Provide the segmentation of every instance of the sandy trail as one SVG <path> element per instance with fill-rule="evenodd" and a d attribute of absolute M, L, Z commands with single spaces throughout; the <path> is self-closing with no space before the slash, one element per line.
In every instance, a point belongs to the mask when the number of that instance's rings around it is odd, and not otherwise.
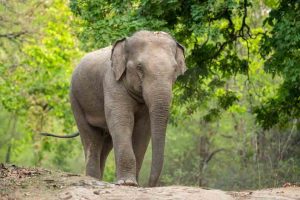
<path fill-rule="evenodd" d="M 99 199 L 110 200 L 128 199 L 137 200 L 154 200 L 158 199 L 163 200 L 179 200 L 188 199 L 211 200 L 269 200 L 287 200 L 296 199 L 300 200 L 300 187 L 293 186 L 282 188 L 276 188 L 252 191 L 244 191 L 240 192 L 230 191 L 231 192 L 212 189 L 208 189 L 193 187 L 178 186 L 158 187 L 153 188 L 133 187 L 119 186 L 112 184 L 99 181 L 92 178 L 80 175 L 42 169 L 24 168 L 11 165 L 6 165 L 0 164 L 0 199 L 6 200 L 11 199 L 37 199 L 41 200 L 45 199 L 74 200 L 84 199 L 89 200 Z"/>

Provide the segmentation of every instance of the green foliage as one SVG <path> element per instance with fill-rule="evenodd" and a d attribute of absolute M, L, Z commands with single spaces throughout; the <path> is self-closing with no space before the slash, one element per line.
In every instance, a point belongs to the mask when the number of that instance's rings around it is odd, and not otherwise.
<path fill-rule="evenodd" d="M 300 44 L 300 1 L 279 1 L 279 5 L 271 11 L 268 18 L 264 21 L 265 25 L 271 26 L 271 31 L 266 33 L 262 39 L 261 50 L 262 56 L 266 59 L 265 64 L 265 70 L 274 75 L 279 75 L 283 77 L 284 81 L 278 90 L 276 95 L 266 100 L 264 104 L 256 109 L 257 118 L 264 128 L 269 128 L 278 123 L 284 124 L 294 118 L 299 118 L 300 114 L 300 56 L 299 52 Z"/>
<path fill-rule="evenodd" d="M 1 4 L 4 13 L 1 13 L 4 17 L 11 12 L 12 14 L 22 7 L 24 11 L 17 15 L 15 19 L 17 23 L 11 23 L 13 27 L 4 27 L 7 34 L 3 33 L 3 38 L 0 38 L 1 43 L 9 50 L 2 52 L 1 62 L 0 97 L 2 108 L 13 116 L 6 121 L 3 121 L 3 125 L 7 124 L 7 128 L 0 134 L 5 136 L 8 140 L 8 144 L 0 147 L 7 150 L 6 155 L 9 155 L 10 159 L 6 159 L 7 162 L 12 161 L 16 163 L 40 165 L 50 165 L 48 163 L 59 168 L 67 170 L 72 170 L 68 167 L 66 158 L 69 156 L 73 157 L 81 153 L 79 147 L 79 141 L 63 141 L 56 146 L 54 140 L 42 138 L 38 135 L 40 131 L 59 132 L 69 132 L 75 128 L 68 98 L 70 78 L 74 66 L 74 62 L 81 54 L 77 46 L 75 37 L 73 35 L 75 29 L 71 28 L 74 20 L 68 7 L 64 1 L 58 0 L 47 2 L 48 3 L 35 1 L 24 3 L 17 1 L 12 1 Z M 21 27 L 26 27 L 22 31 L 20 36 L 12 37 L 14 36 L 5 37 L 11 32 L 17 35 Z M 31 21 L 23 21 L 23 18 L 30 20 Z M 16 46 L 21 49 L 19 52 Z M 48 153 L 53 152 L 52 156 Z M 17 61 L 12 58 L 16 57 Z"/>
<path fill-rule="evenodd" d="M 138 30 L 143 29 L 159 29 L 163 26 L 165 22 L 156 19 L 151 17 L 140 18 L 137 14 L 140 3 L 139 1 L 111 1 L 113 2 L 102 0 L 70 0 L 70 7 L 74 14 L 79 16 L 83 20 L 80 24 L 83 28 L 79 35 L 80 40 L 84 50 L 89 50 L 107 46 L 111 44 L 112 42 L 122 38 Z"/>
<path fill-rule="evenodd" d="M 186 73 L 180 80 L 179 86 L 182 90 L 176 101 L 186 105 L 186 109 L 189 113 L 195 107 L 200 105 L 194 102 L 200 102 L 211 97 L 218 83 L 223 82 L 231 75 L 238 73 L 247 73 L 248 69 L 248 60 L 239 55 L 236 46 L 236 42 L 240 42 L 247 39 L 250 34 L 249 26 L 246 24 L 245 17 L 248 7 L 252 5 L 246 1 L 239 1 L 235 0 L 227 1 L 201 1 L 203 2 L 174 0 L 166 1 L 114 1 L 114 2 L 99 0 L 71 0 L 70 7 L 74 13 L 82 19 L 83 30 L 78 34 L 85 50 L 89 50 L 106 46 L 110 44 L 114 41 L 141 29 L 160 30 L 165 30 L 172 33 L 176 39 L 187 47 L 187 65 L 189 69 Z M 233 103 L 232 98 L 234 94 L 229 95 L 231 96 L 224 95 L 222 102 Z M 216 79 L 215 74 L 220 74 Z M 213 115 L 221 112 L 214 112 Z M 225 106 L 228 108 L 229 104 Z"/>
<path fill-rule="evenodd" d="M 298 182 L 300 176 L 299 172 L 300 160 L 296 154 L 300 152 L 296 144 L 299 144 L 299 121 L 296 120 L 288 124 L 283 128 L 278 126 L 266 131 L 264 130 L 255 123 L 255 117 L 251 111 L 254 105 L 258 104 L 261 100 L 260 96 L 265 90 L 276 91 L 273 85 L 264 84 L 264 87 L 260 88 L 244 87 L 244 82 L 247 81 L 247 77 L 237 75 L 234 81 L 228 82 L 228 87 L 239 93 L 239 102 L 223 112 L 220 117 L 207 120 L 207 109 L 200 109 L 200 112 L 196 113 L 189 119 L 182 120 L 175 126 L 173 125 L 168 129 L 164 172 L 162 178 L 162 184 L 194 185 L 231 190 L 245 188 L 255 188 L 276 187 L 281 186 L 286 182 Z M 259 85 L 259 81 L 263 81 L 267 83 L 271 82 L 273 78 L 265 74 L 261 68 L 257 73 L 260 79 L 256 80 L 252 80 L 252 84 Z M 256 92 L 256 96 L 250 96 L 252 92 Z M 251 77 L 255 77 L 255 74 L 250 74 Z M 212 112 L 208 112 L 210 117 Z"/>

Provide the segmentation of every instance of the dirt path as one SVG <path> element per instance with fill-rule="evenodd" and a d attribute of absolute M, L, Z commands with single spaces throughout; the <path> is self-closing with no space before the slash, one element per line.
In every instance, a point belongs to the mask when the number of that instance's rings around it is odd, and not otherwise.
<path fill-rule="evenodd" d="M 208 200 L 231 200 L 235 199 L 246 200 L 266 199 L 283 200 L 300 199 L 300 187 L 288 187 L 253 191 L 233 192 L 227 192 L 219 190 L 198 188 L 194 187 L 175 186 L 151 188 L 116 186 L 116 185 L 103 182 L 87 177 L 74 174 L 38 169 L 22 168 L 14 166 L 5 166 L 1 163 L 0 168 L 0 199 L 19 199 L 17 200 L 30 199 L 48 200 L 57 199 L 66 200 L 70 199 L 75 200 L 84 199 L 88 200 L 99 199 L 107 199 L 111 200 L 128 199 L 146 200 L 150 199 L 173 200 L 191 199 Z"/>

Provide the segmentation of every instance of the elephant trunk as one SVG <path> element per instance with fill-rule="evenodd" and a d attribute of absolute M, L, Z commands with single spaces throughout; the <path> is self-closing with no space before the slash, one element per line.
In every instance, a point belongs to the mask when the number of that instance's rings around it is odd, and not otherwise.
<path fill-rule="evenodd" d="M 151 128 L 152 152 L 152 161 L 151 172 L 149 180 L 149 186 L 152 187 L 156 186 L 163 167 L 164 153 L 165 139 L 167 123 L 168 123 L 169 111 L 170 104 L 172 95 L 171 90 L 171 84 L 166 84 L 164 85 L 160 85 L 156 87 L 152 87 L 151 96 L 147 95 L 146 104 L 148 105 L 150 118 Z"/>

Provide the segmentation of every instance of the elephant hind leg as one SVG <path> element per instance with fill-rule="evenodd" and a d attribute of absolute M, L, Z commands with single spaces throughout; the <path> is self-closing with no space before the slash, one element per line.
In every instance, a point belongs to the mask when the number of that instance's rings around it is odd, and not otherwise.
<path fill-rule="evenodd" d="M 104 135 L 104 131 L 98 128 L 94 127 L 89 124 L 85 118 L 85 116 L 79 104 L 76 99 L 76 98 L 71 95 L 71 102 L 72 108 L 77 126 L 79 130 L 82 143 L 84 148 L 86 167 L 86 175 L 97 178 L 101 178 L 100 165 L 100 158 L 102 150 Z"/>
<path fill-rule="evenodd" d="M 100 160 L 100 167 L 101 175 L 100 179 L 102 179 L 104 174 L 105 164 L 106 160 L 108 156 L 108 155 L 112 149 L 113 148 L 112 139 L 110 135 L 109 134 L 105 136 L 103 144 L 102 149 Z"/>

